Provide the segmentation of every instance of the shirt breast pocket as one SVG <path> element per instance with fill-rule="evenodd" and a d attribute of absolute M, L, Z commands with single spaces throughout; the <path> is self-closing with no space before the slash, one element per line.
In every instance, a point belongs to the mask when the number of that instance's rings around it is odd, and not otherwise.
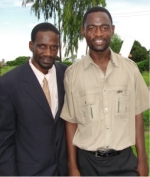
<path fill-rule="evenodd" d="M 116 91 L 115 100 L 115 117 L 117 118 L 121 117 L 119 118 L 126 118 L 128 117 L 129 107 L 129 99 L 130 91 L 127 89 L 121 89 Z"/>
<path fill-rule="evenodd" d="M 101 98 L 100 100 L 100 94 L 86 94 L 84 95 L 79 96 L 81 97 L 76 98 L 77 103 L 75 107 L 76 107 L 75 113 L 76 111 L 76 116 L 78 123 L 84 124 L 88 124 L 89 123 L 98 121 L 98 120 L 100 116 L 99 111 L 100 111 L 99 106 Z"/>

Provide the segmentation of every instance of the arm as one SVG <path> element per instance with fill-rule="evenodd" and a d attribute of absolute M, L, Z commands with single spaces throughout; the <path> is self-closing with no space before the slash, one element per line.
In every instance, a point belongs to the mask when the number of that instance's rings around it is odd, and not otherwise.
<path fill-rule="evenodd" d="M 144 126 L 142 113 L 135 116 L 136 125 L 135 123 L 136 127 L 136 148 L 138 159 L 138 166 L 137 170 L 139 174 L 139 176 L 148 176 L 148 165 L 146 153 L 145 147 L 144 136 Z"/>
<path fill-rule="evenodd" d="M 0 176 L 16 176 L 18 175 L 17 172 L 15 154 L 15 149 L 14 134 L 16 129 L 16 125 L 15 121 L 16 115 L 12 102 L 6 91 L 6 88 L 3 87 L 1 83 L 0 84 Z"/>
<path fill-rule="evenodd" d="M 77 149 L 72 143 L 73 138 L 76 130 L 77 128 L 77 124 L 73 123 L 66 122 L 66 137 L 67 141 L 68 155 L 68 164 L 69 172 L 69 176 L 80 176 L 80 173 L 77 166 L 76 157 L 77 159 L 76 154 L 76 149 Z"/>

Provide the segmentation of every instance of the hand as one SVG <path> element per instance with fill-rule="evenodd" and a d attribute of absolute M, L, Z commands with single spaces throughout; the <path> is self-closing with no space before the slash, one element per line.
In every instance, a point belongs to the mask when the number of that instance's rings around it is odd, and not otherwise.
<path fill-rule="evenodd" d="M 79 171 L 76 167 L 75 169 L 69 169 L 69 176 L 81 176 Z"/>
<path fill-rule="evenodd" d="M 149 169 L 148 165 L 147 160 L 142 160 L 144 161 L 139 161 L 138 164 L 137 170 L 139 174 L 139 176 L 148 176 L 149 170 Z"/>

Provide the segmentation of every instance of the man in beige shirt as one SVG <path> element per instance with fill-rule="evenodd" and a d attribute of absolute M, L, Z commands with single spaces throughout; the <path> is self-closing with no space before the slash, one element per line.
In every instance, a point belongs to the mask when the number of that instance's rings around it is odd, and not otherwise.
<path fill-rule="evenodd" d="M 87 44 L 89 47 L 89 53 L 78 62 L 69 67 L 66 72 L 64 81 L 66 94 L 65 97 L 65 102 L 62 110 L 61 117 L 66 120 L 66 131 L 68 150 L 68 156 L 69 176 L 75 176 L 81 175 L 90 176 L 148 176 L 148 167 L 144 141 L 144 130 L 142 112 L 149 108 L 149 91 L 135 63 L 129 59 L 123 57 L 113 52 L 109 47 L 112 35 L 114 34 L 114 27 L 110 13 L 105 8 L 99 7 L 93 7 L 86 12 L 83 19 L 83 26 L 81 30 L 82 34 L 86 39 Z M 134 155 L 131 148 L 132 145 L 136 145 L 137 155 L 137 159 Z"/>

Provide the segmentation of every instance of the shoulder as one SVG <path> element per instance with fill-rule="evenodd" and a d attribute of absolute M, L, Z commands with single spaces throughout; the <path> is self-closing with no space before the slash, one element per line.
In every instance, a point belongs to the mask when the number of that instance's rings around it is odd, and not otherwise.
<path fill-rule="evenodd" d="M 120 64 L 121 64 L 133 67 L 137 68 L 137 64 L 132 60 L 128 58 L 124 57 L 123 56 L 112 51 L 112 58 Z"/>
<path fill-rule="evenodd" d="M 123 57 L 123 58 L 126 62 L 131 64 L 132 65 L 136 66 L 137 68 L 137 64 L 132 60 L 128 58 Z"/>
<path fill-rule="evenodd" d="M 69 73 L 76 72 L 76 73 L 81 70 L 82 67 L 83 69 L 84 63 L 85 59 L 86 61 L 86 56 L 83 57 L 71 65 L 67 68 L 66 73 Z"/>
<path fill-rule="evenodd" d="M 67 69 L 68 65 L 62 64 L 64 63 L 56 62 L 55 61 L 55 65 L 56 69 L 64 71 Z"/>

